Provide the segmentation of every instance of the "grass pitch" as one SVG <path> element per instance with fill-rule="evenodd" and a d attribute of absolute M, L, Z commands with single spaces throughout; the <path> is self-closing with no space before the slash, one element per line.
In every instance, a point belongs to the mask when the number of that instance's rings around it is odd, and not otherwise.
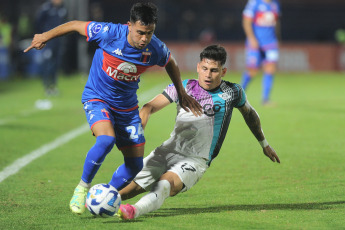
<path fill-rule="evenodd" d="M 0 182 L 0 229 L 215 229 L 344 229 L 345 199 L 344 195 L 345 175 L 345 133 L 345 95 L 344 91 L 345 79 L 344 73 L 312 73 L 308 74 L 278 74 L 275 80 L 272 98 L 276 107 L 261 107 L 261 77 L 256 77 L 247 91 L 248 99 L 260 115 L 262 126 L 268 141 L 275 148 L 282 164 L 272 163 L 262 152 L 260 146 L 250 132 L 239 112 L 235 109 L 228 133 L 220 153 L 199 183 L 189 191 L 167 199 L 161 209 L 133 221 L 122 222 L 115 218 L 94 218 L 88 211 L 81 216 L 73 215 L 69 210 L 69 201 L 81 175 L 85 155 L 94 142 L 94 138 L 89 131 L 54 149 L 34 160 L 14 174 Z M 18 159 L 86 123 L 84 112 L 80 100 L 86 77 L 79 75 L 66 77 L 62 76 L 59 80 L 60 96 L 50 99 L 53 104 L 52 110 L 39 110 L 34 107 L 36 100 L 44 98 L 43 89 L 38 79 L 18 80 L 0 83 L 0 128 L 1 134 L 0 175 L 6 168 Z M 174 124 L 175 113 L 175 105 L 170 105 L 165 109 L 153 115 L 145 131 L 147 141 L 145 155 L 168 138 Z M 162 91 L 169 80 L 165 73 L 148 73 L 142 76 L 139 91 L 141 96 L 140 105 Z M 108 182 L 114 171 L 123 161 L 121 154 L 115 147 L 108 156 L 94 180 L 94 184 Z M 234 82 L 240 82 L 240 74 L 230 73 L 224 79 Z M 195 73 L 189 74 L 185 73 L 182 78 L 196 77 Z M 139 197 L 124 202 L 134 203 Z"/>

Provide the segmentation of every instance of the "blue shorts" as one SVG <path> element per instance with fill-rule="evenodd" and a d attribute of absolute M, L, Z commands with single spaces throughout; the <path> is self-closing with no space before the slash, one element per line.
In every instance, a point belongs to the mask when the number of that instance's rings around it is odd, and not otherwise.
<path fill-rule="evenodd" d="M 279 52 L 277 48 L 266 49 L 264 50 L 260 48 L 256 49 L 246 47 L 246 67 L 256 69 L 260 67 L 262 63 L 277 63 L 279 58 Z"/>
<path fill-rule="evenodd" d="M 114 128 L 116 139 L 116 144 L 119 149 L 127 147 L 140 146 L 145 144 L 145 140 L 144 133 L 139 115 L 138 106 L 129 111 L 117 110 L 111 107 L 106 103 L 100 100 L 93 100 L 84 103 L 84 108 L 87 120 L 92 130 L 93 125 L 101 121 L 107 121 L 111 122 Z"/>

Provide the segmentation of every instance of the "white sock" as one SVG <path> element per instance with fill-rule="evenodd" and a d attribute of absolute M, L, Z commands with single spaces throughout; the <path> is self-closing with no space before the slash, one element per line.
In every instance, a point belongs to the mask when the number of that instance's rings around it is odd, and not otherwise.
<path fill-rule="evenodd" d="M 85 188 L 90 188 L 91 187 L 91 183 L 87 183 L 82 180 L 80 180 L 79 185 L 80 185 Z"/>
<path fill-rule="evenodd" d="M 170 194 L 170 183 L 166 180 L 160 180 L 152 187 L 151 191 L 140 199 L 134 206 L 136 209 L 135 218 L 136 218 L 149 212 L 155 211 L 161 207 L 166 198 L 168 198 Z"/>

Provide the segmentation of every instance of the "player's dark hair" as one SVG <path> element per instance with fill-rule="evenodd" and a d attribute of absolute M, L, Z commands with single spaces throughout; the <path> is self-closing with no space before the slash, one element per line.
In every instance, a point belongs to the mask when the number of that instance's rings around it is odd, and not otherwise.
<path fill-rule="evenodd" d="M 225 49 L 222 46 L 218 45 L 209 45 L 211 46 L 207 46 L 200 54 L 200 60 L 201 62 L 204 58 L 209 59 L 216 61 L 219 61 L 222 66 L 225 64 L 227 58 L 227 54 Z"/>
<path fill-rule="evenodd" d="M 138 2 L 132 6 L 130 13 L 130 21 L 133 23 L 139 21 L 144 25 L 146 26 L 152 24 L 157 24 L 158 19 L 157 15 L 158 11 L 158 8 L 153 3 L 149 2 L 144 3 L 142 2 Z"/>

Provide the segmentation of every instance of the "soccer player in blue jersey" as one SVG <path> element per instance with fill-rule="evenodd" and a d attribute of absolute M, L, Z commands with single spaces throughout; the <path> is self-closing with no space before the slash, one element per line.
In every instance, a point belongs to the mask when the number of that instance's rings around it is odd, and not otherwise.
<path fill-rule="evenodd" d="M 246 90 L 248 85 L 252 79 L 252 78 L 256 76 L 259 69 L 262 65 L 263 73 L 263 79 L 262 83 L 263 87 L 262 96 L 262 102 L 265 106 L 270 104 L 270 95 L 272 88 L 274 75 L 276 71 L 278 59 L 279 58 L 277 34 L 279 34 L 279 24 L 280 6 L 277 0 L 249 0 L 243 12 L 243 26 L 246 37 L 246 71 L 243 73 L 241 86 Z"/>
<path fill-rule="evenodd" d="M 198 102 L 187 94 L 182 85 L 178 66 L 165 44 L 154 35 L 157 19 L 157 7 L 151 3 L 137 3 L 132 6 L 130 13 L 130 20 L 127 25 L 90 21 L 92 22 L 74 21 L 63 24 L 47 32 L 35 35 L 31 44 L 24 52 L 28 51 L 33 48 L 42 49 L 49 40 L 66 34 L 70 32 L 76 32 L 87 37 L 87 41 L 96 41 L 99 47 L 95 52 L 88 79 L 82 95 L 82 101 L 88 122 L 93 134 L 96 138 L 96 143 L 87 154 L 81 179 L 70 202 L 70 208 L 73 213 L 82 214 L 85 210 L 85 200 L 92 181 L 106 156 L 112 149 L 115 143 L 124 156 L 124 163 L 115 172 L 109 184 L 119 190 L 129 184 L 143 166 L 144 146 L 145 140 L 138 109 L 138 101 L 136 93 L 140 79 L 140 75 L 150 67 L 156 65 L 164 67 L 172 81 L 176 86 L 179 103 L 182 108 L 200 117 L 202 109 Z"/>
<path fill-rule="evenodd" d="M 150 153 L 144 160 L 144 166 L 131 183 L 120 192 L 123 201 L 146 191 L 150 191 L 134 205 L 121 205 L 118 214 L 122 219 L 133 219 L 160 208 L 166 198 L 188 190 L 197 183 L 217 156 L 220 150 L 228 129 L 234 107 L 241 112 L 246 123 L 262 147 L 263 153 L 273 161 L 281 163 L 275 151 L 268 143 L 261 128 L 260 119 L 254 108 L 249 104 L 244 91 L 238 84 L 222 80 L 227 70 L 224 66 L 227 54 L 223 47 L 216 45 L 212 45 L 205 48 L 200 55 L 200 61 L 197 65 L 198 79 L 191 79 L 183 81 L 183 85 L 189 95 L 193 96 L 202 105 L 204 113 L 201 117 L 196 117 L 190 112 L 183 110 L 177 103 L 177 114 L 175 126 L 170 138 Z M 160 94 L 143 106 L 140 112 L 143 128 L 147 123 L 150 115 L 178 100 L 176 88 L 172 83 Z"/>

